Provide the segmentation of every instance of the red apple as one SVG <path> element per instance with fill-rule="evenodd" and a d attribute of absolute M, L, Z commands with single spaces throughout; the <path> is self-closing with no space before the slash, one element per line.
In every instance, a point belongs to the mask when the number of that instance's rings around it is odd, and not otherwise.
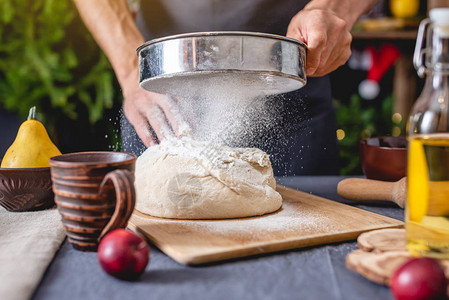
<path fill-rule="evenodd" d="M 111 275 L 120 279 L 129 280 L 135 280 L 143 273 L 149 261 L 150 251 L 149 247 L 145 239 L 141 235 L 125 229 L 117 229 L 105 235 L 100 242 L 98 249 L 98 259 L 104 271 Z"/>
<path fill-rule="evenodd" d="M 391 289 L 394 296 L 397 300 L 420 300 L 445 299 L 447 282 L 443 269 L 435 259 L 427 258 L 414 258 L 403 265 L 396 271 L 391 279 Z"/>

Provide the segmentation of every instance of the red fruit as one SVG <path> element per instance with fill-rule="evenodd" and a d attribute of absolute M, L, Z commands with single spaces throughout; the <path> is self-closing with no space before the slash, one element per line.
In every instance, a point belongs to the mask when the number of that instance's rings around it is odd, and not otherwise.
<path fill-rule="evenodd" d="M 100 242 L 98 249 L 98 259 L 104 271 L 111 275 L 120 279 L 129 280 L 135 280 L 143 273 L 149 261 L 150 251 L 149 247 L 145 239 L 140 235 L 131 231 L 123 229 L 117 229 L 107 234 Z"/>
<path fill-rule="evenodd" d="M 390 285 L 394 297 L 398 300 L 420 300 L 445 299 L 447 282 L 443 269 L 435 259 L 427 258 L 414 258 L 403 265 L 396 271 L 391 279 Z"/>

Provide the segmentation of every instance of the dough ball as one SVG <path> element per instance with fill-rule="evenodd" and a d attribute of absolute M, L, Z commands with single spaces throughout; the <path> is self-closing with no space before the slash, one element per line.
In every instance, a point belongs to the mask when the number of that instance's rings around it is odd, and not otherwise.
<path fill-rule="evenodd" d="M 137 199 L 136 204 L 136 209 L 143 213 L 158 217 L 186 219 L 214 219 L 248 217 L 266 214 L 278 210 L 282 205 L 282 196 L 275 190 L 276 185 L 269 157 L 265 152 L 255 148 L 234 148 L 184 138 L 164 140 L 161 144 L 148 148 L 137 160 L 136 164 L 135 183 Z"/>

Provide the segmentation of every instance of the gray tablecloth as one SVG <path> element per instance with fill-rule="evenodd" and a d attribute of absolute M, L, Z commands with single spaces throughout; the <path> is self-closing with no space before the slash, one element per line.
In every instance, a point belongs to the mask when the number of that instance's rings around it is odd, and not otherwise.
<path fill-rule="evenodd" d="M 179 264 L 152 246 L 151 259 L 146 271 L 138 282 L 119 281 L 105 274 L 98 263 L 96 253 L 85 253 L 76 251 L 65 242 L 47 271 L 45 276 L 32 299 L 59 300 L 80 299 L 84 300 L 113 299 L 256 299 L 377 299 L 393 299 L 388 288 L 371 282 L 345 268 L 345 257 L 349 252 L 357 247 L 355 242 L 348 242 L 235 260 L 201 267 L 188 267 Z M 278 183 L 331 199 L 354 205 L 340 198 L 336 192 L 336 186 L 341 177 L 316 176 L 318 177 L 290 177 L 278 179 Z M 403 220 L 403 210 L 392 205 L 378 204 L 358 205 L 358 207 L 398 219 Z"/>

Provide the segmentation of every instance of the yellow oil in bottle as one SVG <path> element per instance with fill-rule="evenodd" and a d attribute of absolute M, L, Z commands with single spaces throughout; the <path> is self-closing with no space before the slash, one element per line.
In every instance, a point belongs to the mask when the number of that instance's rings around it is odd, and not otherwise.
<path fill-rule="evenodd" d="M 444 134 L 436 134 L 413 136 L 409 137 L 408 180 L 408 196 L 406 210 L 406 225 L 407 247 L 412 254 L 418 256 L 426 256 L 438 258 L 449 258 L 449 133 Z"/>

